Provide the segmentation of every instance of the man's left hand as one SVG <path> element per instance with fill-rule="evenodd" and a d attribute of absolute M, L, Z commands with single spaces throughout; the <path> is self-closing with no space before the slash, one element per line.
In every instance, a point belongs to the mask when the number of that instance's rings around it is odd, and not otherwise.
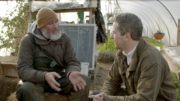
<path fill-rule="evenodd" d="M 69 78 L 69 79 L 73 85 L 75 91 L 77 91 L 84 90 L 86 85 L 86 83 L 84 79 L 83 78 L 81 73 L 77 71 L 74 71 L 70 73 Z"/>

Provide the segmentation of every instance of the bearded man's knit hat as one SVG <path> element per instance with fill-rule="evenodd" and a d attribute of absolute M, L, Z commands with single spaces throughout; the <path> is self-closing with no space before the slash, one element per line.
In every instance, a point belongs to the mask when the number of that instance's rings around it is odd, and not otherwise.
<path fill-rule="evenodd" d="M 54 21 L 58 20 L 58 18 L 56 14 L 52 9 L 44 7 L 45 8 L 41 8 L 38 12 L 36 16 L 37 26 L 38 28 L 42 28 L 43 27 L 52 21 Z"/>

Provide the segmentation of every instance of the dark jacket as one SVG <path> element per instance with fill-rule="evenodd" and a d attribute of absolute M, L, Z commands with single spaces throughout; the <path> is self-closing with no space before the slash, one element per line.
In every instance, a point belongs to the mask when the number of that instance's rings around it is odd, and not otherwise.
<path fill-rule="evenodd" d="M 35 43 L 40 46 L 40 48 L 46 51 L 48 55 L 49 56 L 55 60 L 59 65 L 59 70 L 65 69 L 67 73 L 68 72 L 75 71 L 80 71 L 80 63 L 77 59 L 72 45 L 70 39 L 65 33 L 60 33 L 62 34 L 60 38 L 58 40 L 54 41 L 48 41 L 44 39 L 43 38 L 39 29 L 37 29 L 36 24 L 34 24 L 31 26 L 31 30 L 29 31 L 34 37 L 34 43 L 30 34 L 26 34 L 22 39 L 20 46 L 18 61 L 17 67 L 19 76 L 23 81 L 27 81 L 37 83 L 43 83 L 44 81 L 44 71 L 38 70 L 34 67 L 34 55 L 38 50 L 36 46 L 33 44 Z"/>
<path fill-rule="evenodd" d="M 106 95 L 104 95 L 104 101 L 176 101 L 176 95 L 175 86 L 171 77 L 171 75 L 169 67 L 167 63 L 163 57 L 158 50 L 153 47 L 149 45 L 142 39 L 141 39 L 138 45 L 132 58 L 132 61 L 129 67 L 125 66 L 123 62 L 125 58 L 121 51 L 118 52 L 114 62 L 110 71 L 109 72 L 108 80 L 105 83 L 103 89 Z M 121 96 L 117 94 L 123 90 L 119 88 L 123 88 L 123 84 L 126 92 L 126 94 L 122 96 Z"/>

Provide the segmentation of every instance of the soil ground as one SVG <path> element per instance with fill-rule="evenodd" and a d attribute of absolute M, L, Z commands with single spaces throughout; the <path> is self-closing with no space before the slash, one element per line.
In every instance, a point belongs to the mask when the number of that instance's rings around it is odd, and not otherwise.
<path fill-rule="evenodd" d="M 108 71 L 110 68 L 112 64 L 113 63 L 108 63 L 98 62 L 94 71 L 94 78 L 91 83 L 92 83 L 91 86 L 91 90 L 92 92 L 96 92 L 100 91 L 103 85 L 104 81 L 107 77 L 108 73 Z"/>

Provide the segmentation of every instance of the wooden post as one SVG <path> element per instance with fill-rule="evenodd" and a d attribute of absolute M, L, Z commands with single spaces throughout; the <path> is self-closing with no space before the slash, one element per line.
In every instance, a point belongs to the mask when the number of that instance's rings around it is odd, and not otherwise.
<path fill-rule="evenodd" d="M 92 9 L 88 12 L 90 13 L 89 16 L 89 22 L 92 24 L 96 23 L 95 22 L 95 20 L 94 9 Z M 97 7 L 97 0 L 89 0 L 89 6 L 92 7 Z"/>
<path fill-rule="evenodd" d="M 180 19 L 178 19 L 178 23 L 177 32 L 177 45 L 180 45 Z"/>
<path fill-rule="evenodd" d="M 1 65 L 1 62 L 0 64 L 0 75 L 3 75 L 3 69 Z"/>

